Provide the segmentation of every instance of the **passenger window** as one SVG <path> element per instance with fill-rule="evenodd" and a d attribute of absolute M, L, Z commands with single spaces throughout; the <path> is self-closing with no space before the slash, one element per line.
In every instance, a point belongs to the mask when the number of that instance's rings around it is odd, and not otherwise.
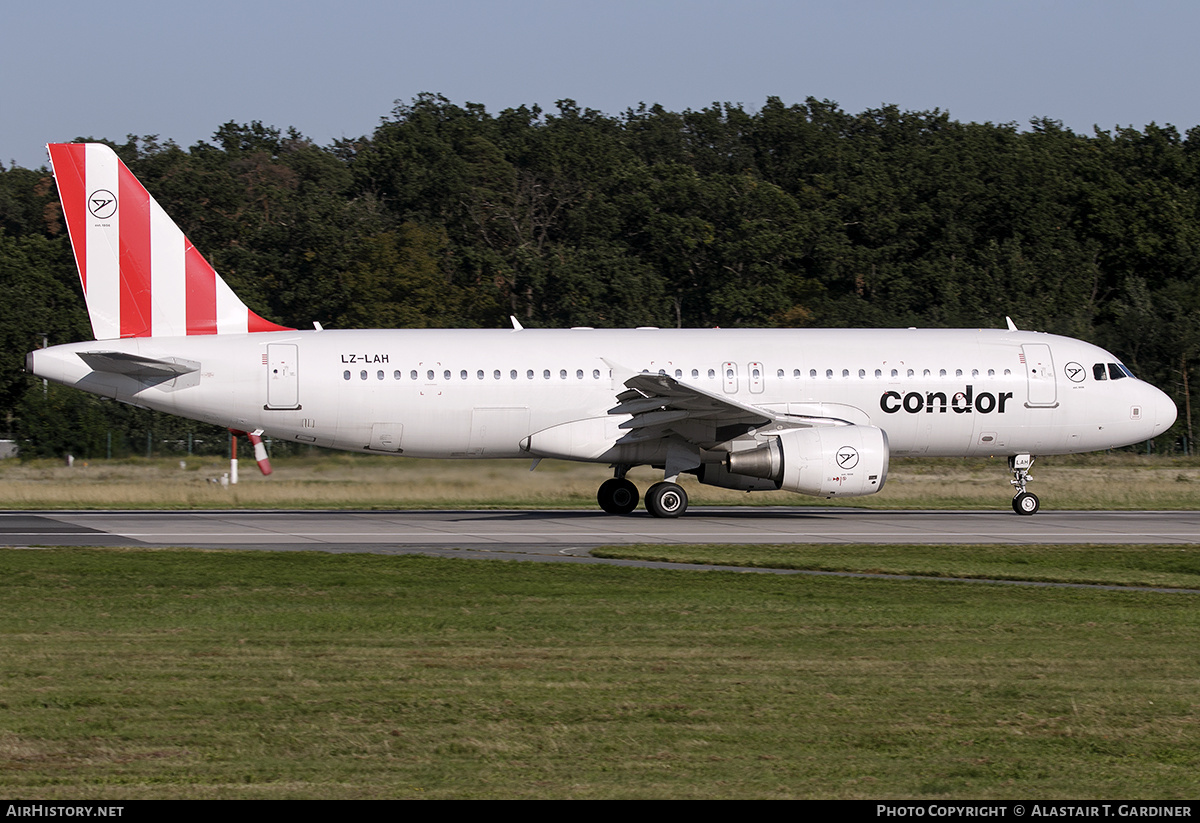
<path fill-rule="evenodd" d="M 829 379 L 833 379 L 834 375 L 834 373 L 832 369 L 827 369 L 826 372 L 826 378 Z"/>
<path fill-rule="evenodd" d="M 433 370 L 428 370 L 427 373 L 427 380 L 432 382 L 435 378 L 435 374 Z"/>
<path fill-rule="evenodd" d="M 510 370 L 510 379 L 515 380 L 518 378 L 518 374 L 517 370 L 513 369 L 514 370 Z"/>
<path fill-rule="evenodd" d="M 477 379 L 482 381 L 485 377 L 485 372 L 481 369 L 477 371 Z"/>
<path fill-rule="evenodd" d="M 543 372 L 543 379 L 549 380 L 551 376 L 551 373 L 549 369 L 544 369 Z"/>
<path fill-rule="evenodd" d="M 956 377 L 960 378 L 964 375 L 961 369 L 956 369 Z"/>
<path fill-rule="evenodd" d="M 377 380 L 381 381 L 385 379 L 385 372 L 382 370 L 378 370 L 377 375 Z"/>
<path fill-rule="evenodd" d="M 444 380 L 449 381 L 451 378 L 451 371 L 447 369 L 448 370 L 444 370 Z"/>
<path fill-rule="evenodd" d="M 363 369 L 360 373 L 360 379 L 365 381 L 367 379 L 368 375 L 367 371 Z"/>
<path fill-rule="evenodd" d="M 1095 380 L 1106 380 L 1107 376 L 1104 363 L 1098 363 L 1093 365 L 1093 375 Z"/>
<path fill-rule="evenodd" d="M 793 372 L 793 378 L 796 379 L 800 379 L 802 375 L 801 374 L 801 370 L 799 369 L 794 369 Z"/>
<path fill-rule="evenodd" d="M 418 373 L 415 369 L 410 372 L 410 379 L 414 380 L 414 381 L 418 379 Z"/>
<path fill-rule="evenodd" d="M 527 373 L 527 379 L 531 379 L 530 380 L 534 379 L 534 370 L 528 368 Z"/>
<path fill-rule="evenodd" d="M 344 380 L 350 380 L 351 378 L 351 373 L 349 370 L 345 370 L 344 373 Z"/>
<path fill-rule="evenodd" d="M 991 378 L 995 376 L 995 370 L 993 369 L 988 369 L 988 377 Z"/>
<path fill-rule="evenodd" d="M 502 375 L 500 370 L 496 369 L 493 373 L 493 379 L 500 380 Z M 515 372 L 514 375 L 515 378 Z"/>
<path fill-rule="evenodd" d="M 939 376 L 940 378 L 944 378 L 948 375 L 945 369 L 940 369 L 939 372 Z"/>
<path fill-rule="evenodd" d="M 583 379 L 584 377 L 584 373 L 582 369 L 577 369 L 576 374 L 577 379 Z"/>
<path fill-rule="evenodd" d="M 816 369 L 810 369 L 810 379 L 816 379 L 818 374 Z"/>
<path fill-rule="evenodd" d="M 979 374 L 979 373 L 978 369 L 973 369 L 972 372 L 972 377 L 974 378 L 978 378 Z"/>
<path fill-rule="evenodd" d="M 850 377 L 850 373 L 848 369 L 843 369 L 842 371 L 842 375 L 843 379 L 847 379 Z"/>
<path fill-rule="evenodd" d="M 567 372 L 565 369 L 561 369 L 560 372 L 560 379 L 566 380 L 567 376 Z"/>
<path fill-rule="evenodd" d="M 600 370 L 598 369 L 594 369 L 593 372 L 593 379 L 599 379 L 600 377 Z"/>
<path fill-rule="evenodd" d="M 697 369 L 692 369 L 691 372 L 691 378 L 694 379 L 698 379 L 699 377 L 699 370 Z"/>
<path fill-rule="evenodd" d="M 866 375 L 866 371 L 863 369 L 859 369 L 858 371 L 858 375 L 859 379 L 865 379 Z"/>
<path fill-rule="evenodd" d="M 783 369 L 778 369 L 777 372 L 777 378 L 782 379 L 785 377 L 785 370 Z"/>
<path fill-rule="evenodd" d="M 400 370 L 396 370 L 393 375 L 394 379 L 398 381 L 402 379 L 402 374 Z"/>
<path fill-rule="evenodd" d="M 707 370 L 707 375 L 708 379 L 715 379 L 715 370 L 711 368 Z"/>

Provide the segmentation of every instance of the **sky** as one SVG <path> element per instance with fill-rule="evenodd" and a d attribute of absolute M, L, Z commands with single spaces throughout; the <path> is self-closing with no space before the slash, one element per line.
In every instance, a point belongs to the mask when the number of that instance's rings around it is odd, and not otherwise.
<path fill-rule="evenodd" d="M 190 147 L 229 121 L 295 128 L 319 144 L 369 134 L 396 106 L 423 92 L 440 93 L 455 103 L 481 103 L 492 112 L 527 103 L 551 110 L 560 98 L 616 116 L 642 102 L 678 112 L 730 101 L 755 111 L 772 95 L 791 105 L 811 97 L 834 101 L 851 113 L 894 103 L 904 111 L 942 110 L 958 121 L 1028 124 L 1032 118 L 1049 117 L 1078 132 L 1171 123 L 1183 132 L 1200 123 L 1199 3 L 1174 0 L 1039 0 L 840 0 L 736 0 L 602 0 L 342 0 L 236 1 L 58 0 L 52 3 L 14 0 L 0 19 L 0 162 L 34 168 L 45 164 L 44 144 L 89 136 L 121 141 L 128 135 L 153 135 Z"/>

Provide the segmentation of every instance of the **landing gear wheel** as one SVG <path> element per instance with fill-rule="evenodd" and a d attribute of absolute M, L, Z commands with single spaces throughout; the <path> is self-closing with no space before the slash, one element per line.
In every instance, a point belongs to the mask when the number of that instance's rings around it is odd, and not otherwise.
<path fill-rule="evenodd" d="M 647 511 L 653 516 L 663 518 L 673 518 L 678 517 L 686 511 L 688 504 L 688 497 L 683 488 L 673 482 L 661 482 L 652 486 L 646 493 L 645 502 Z"/>
<path fill-rule="evenodd" d="M 1017 514 L 1026 516 L 1035 514 L 1040 509 L 1040 502 L 1036 495 L 1026 492 L 1020 492 L 1013 498 L 1012 505 L 1013 509 Z"/>
<path fill-rule="evenodd" d="M 599 505 L 605 512 L 613 514 L 627 514 L 631 512 L 637 507 L 639 500 L 639 493 L 635 484 L 625 478 L 611 478 L 603 483 L 598 489 L 597 498 Z"/>

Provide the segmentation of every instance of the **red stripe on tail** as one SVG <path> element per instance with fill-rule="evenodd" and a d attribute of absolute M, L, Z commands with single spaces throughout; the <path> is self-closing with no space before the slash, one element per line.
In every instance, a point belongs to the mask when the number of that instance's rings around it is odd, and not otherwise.
<path fill-rule="evenodd" d="M 49 148 L 55 178 L 59 191 L 64 214 L 78 267 L 82 286 L 86 295 L 87 289 L 86 260 L 86 197 L 85 156 L 86 146 L 82 144 L 51 144 Z"/>
<path fill-rule="evenodd" d="M 120 307 L 120 334 L 122 338 L 151 336 L 152 312 L 150 205 L 150 195 L 123 164 L 118 166 L 119 184 L 120 254 L 121 284 Z"/>
<path fill-rule="evenodd" d="M 216 272 L 185 237 L 186 306 L 187 335 L 217 334 L 216 302 Z"/>
<path fill-rule="evenodd" d="M 248 309 L 248 332 L 287 331 L 295 330 L 290 327 L 282 326 L 266 320 L 262 318 L 253 311 Z"/>

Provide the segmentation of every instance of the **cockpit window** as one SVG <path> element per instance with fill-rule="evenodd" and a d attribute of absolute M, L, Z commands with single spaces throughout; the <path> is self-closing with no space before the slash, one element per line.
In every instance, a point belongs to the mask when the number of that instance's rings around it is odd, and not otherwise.
<path fill-rule="evenodd" d="M 1098 363 L 1093 365 L 1093 373 L 1094 379 L 1100 381 L 1109 379 L 1116 380 L 1134 376 L 1130 370 L 1122 364 L 1118 363 Z"/>

